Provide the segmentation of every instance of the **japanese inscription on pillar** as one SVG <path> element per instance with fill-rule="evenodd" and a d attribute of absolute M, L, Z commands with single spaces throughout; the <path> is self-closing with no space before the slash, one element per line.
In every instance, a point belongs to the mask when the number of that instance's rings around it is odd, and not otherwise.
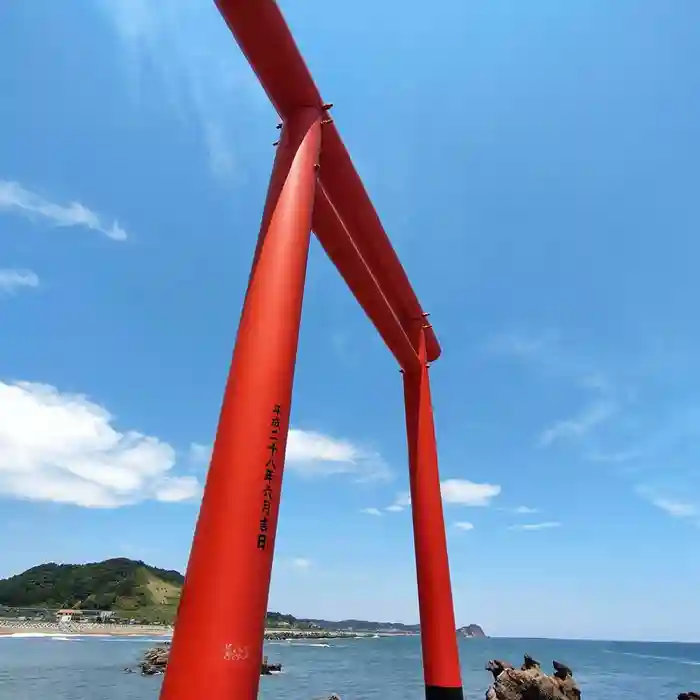
<path fill-rule="evenodd" d="M 267 449 L 267 458 L 264 469 L 264 481 L 263 496 L 257 540 L 257 548 L 264 551 L 267 547 L 269 531 L 269 521 L 271 513 L 272 502 L 275 491 L 275 477 L 277 468 L 278 450 L 278 445 L 281 432 L 281 424 L 280 420 L 281 406 L 276 404 L 272 410 Z"/>

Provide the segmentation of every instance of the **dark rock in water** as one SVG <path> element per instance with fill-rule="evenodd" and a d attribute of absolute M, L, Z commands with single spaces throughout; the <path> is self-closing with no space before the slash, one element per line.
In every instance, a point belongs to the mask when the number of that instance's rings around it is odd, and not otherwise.
<path fill-rule="evenodd" d="M 573 672 L 569 667 L 562 663 L 555 660 L 553 660 L 552 664 L 555 670 L 555 674 L 554 675 L 562 680 L 573 676 Z"/>
<path fill-rule="evenodd" d="M 170 643 L 167 642 L 162 645 L 147 649 L 138 665 L 143 675 L 154 675 L 164 673 L 167 665 L 170 651 Z M 268 663 L 267 657 L 264 657 L 261 669 L 261 675 L 269 675 L 275 672 L 279 672 L 283 669 L 281 663 L 275 664 Z"/>
<path fill-rule="evenodd" d="M 520 670 L 527 670 L 540 667 L 540 663 L 527 654 L 524 654 L 524 662 Z"/>
<path fill-rule="evenodd" d="M 569 667 L 559 662 L 555 662 L 555 674 L 549 675 L 543 672 L 538 662 L 529 655 L 525 655 L 523 667 L 519 669 L 515 669 L 507 662 L 500 660 L 491 660 L 485 666 L 494 676 L 494 681 L 487 691 L 486 700 L 580 700 L 581 694 Z"/>
<path fill-rule="evenodd" d="M 493 675 L 494 680 L 496 680 L 498 676 L 502 672 L 506 669 L 513 669 L 513 666 L 509 662 L 497 659 L 495 659 L 487 662 L 485 666 L 485 670 L 490 671 Z"/>
<path fill-rule="evenodd" d="M 269 664 L 266 656 L 264 658 L 261 671 L 261 675 L 270 675 L 275 672 L 279 672 L 283 669 L 281 663 L 275 664 Z"/>
<path fill-rule="evenodd" d="M 677 696 L 677 700 L 700 700 L 700 694 L 691 691 L 689 692 L 685 692 L 681 693 Z"/>

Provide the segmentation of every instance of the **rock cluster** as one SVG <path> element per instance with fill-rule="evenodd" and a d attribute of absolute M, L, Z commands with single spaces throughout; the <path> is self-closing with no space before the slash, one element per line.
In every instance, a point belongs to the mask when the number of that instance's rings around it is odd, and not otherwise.
<path fill-rule="evenodd" d="M 561 662 L 553 661 L 554 673 L 550 675 L 543 672 L 538 661 L 525 654 L 523 666 L 518 670 L 506 661 L 495 659 L 488 662 L 485 668 L 493 674 L 494 681 L 487 691 L 486 696 L 487 700 L 580 700 L 581 694 L 570 668 Z"/>
<path fill-rule="evenodd" d="M 151 648 L 146 651 L 138 665 L 143 675 L 153 675 L 163 673 L 166 667 L 170 650 L 170 643 L 165 643 L 162 645 Z"/>
<path fill-rule="evenodd" d="M 164 673 L 167 665 L 170 651 L 170 643 L 167 642 L 163 644 L 146 650 L 138 666 L 143 675 L 154 675 Z M 281 664 L 269 664 L 266 656 L 262 662 L 261 675 L 269 675 L 274 672 L 279 672 L 282 668 Z M 131 669 L 125 669 L 128 673 Z"/>
<path fill-rule="evenodd" d="M 485 669 L 491 672 L 494 679 L 486 694 L 486 700 L 580 700 L 581 694 L 570 667 L 556 660 L 552 662 L 554 673 L 550 675 L 541 670 L 540 663 L 528 655 L 525 655 L 523 664 L 519 670 L 508 662 L 500 659 L 494 659 L 487 662 Z M 677 695 L 677 700 L 700 700 L 700 694 L 693 692 L 684 692 Z"/>

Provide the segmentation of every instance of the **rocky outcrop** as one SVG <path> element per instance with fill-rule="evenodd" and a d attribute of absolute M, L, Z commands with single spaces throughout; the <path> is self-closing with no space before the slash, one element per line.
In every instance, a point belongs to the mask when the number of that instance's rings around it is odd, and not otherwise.
<path fill-rule="evenodd" d="M 168 642 L 163 644 L 146 650 L 138 666 L 143 675 L 155 675 L 164 672 L 169 657 L 170 645 Z"/>
<path fill-rule="evenodd" d="M 164 673 L 167 665 L 170 651 L 170 643 L 167 642 L 159 646 L 147 649 L 138 665 L 143 675 L 154 675 Z M 261 675 L 269 675 L 275 672 L 279 672 L 282 668 L 282 664 L 270 664 L 267 657 L 264 657 L 261 669 Z M 125 670 L 130 673 L 130 668 Z"/>
<path fill-rule="evenodd" d="M 581 694 L 570 668 L 561 662 L 553 661 L 554 673 L 550 675 L 542 671 L 539 662 L 526 654 L 521 669 L 515 669 L 509 662 L 497 659 L 491 660 L 486 664 L 485 669 L 493 673 L 494 681 L 487 691 L 486 696 L 487 700 L 580 700 Z"/>
<path fill-rule="evenodd" d="M 494 681 L 497 679 L 501 672 L 507 669 L 513 669 L 514 667 L 509 662 L 501 660 L 495 659 L 487 662 L 485 668 L 493 674 Z"/>
<path fill-rule="evenodd" d="M 458 629 L 457 632 L 463 636 L 470 638 L 482 638 L 486 637 L 486 636 L 483 630 L 479 625 L 473 624 L 469 624 Z"/>
<path fill-rule="evenodd" d="M 486 663 L 485 669 L 493 674 L 493 682 L 486 692 L 486 700 L 581 700 L 581 694 L 570 667 L 556 660 L 552 661 L 554 673 L 548 675 L 542 670 L 538 661 L 526 654 L 521 669 L 516 669 L 507 660 L 493 659 Z M 700 693 L 690 691 L 679 693 L 676 700 L 700 700 Z"/>

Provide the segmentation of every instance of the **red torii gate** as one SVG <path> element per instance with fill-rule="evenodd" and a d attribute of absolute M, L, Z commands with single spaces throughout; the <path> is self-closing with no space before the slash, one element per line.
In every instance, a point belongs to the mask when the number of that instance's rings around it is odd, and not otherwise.
<path fill-rule="evenodd" d="M 400 365 L 403 373 L 412 507 L 426 699 L 431 700 L 459 700 L 463 697 L 439 478 L 428 372 L 429 363 L 440 357 L 440 347 L 333 122 L 275 0 L 217 0 L 219 9 L 283 122 L 226 389 L 160 700 L 257 700 L 265 623 L 274 550 L 310 234 L 312 230 Z"/>

